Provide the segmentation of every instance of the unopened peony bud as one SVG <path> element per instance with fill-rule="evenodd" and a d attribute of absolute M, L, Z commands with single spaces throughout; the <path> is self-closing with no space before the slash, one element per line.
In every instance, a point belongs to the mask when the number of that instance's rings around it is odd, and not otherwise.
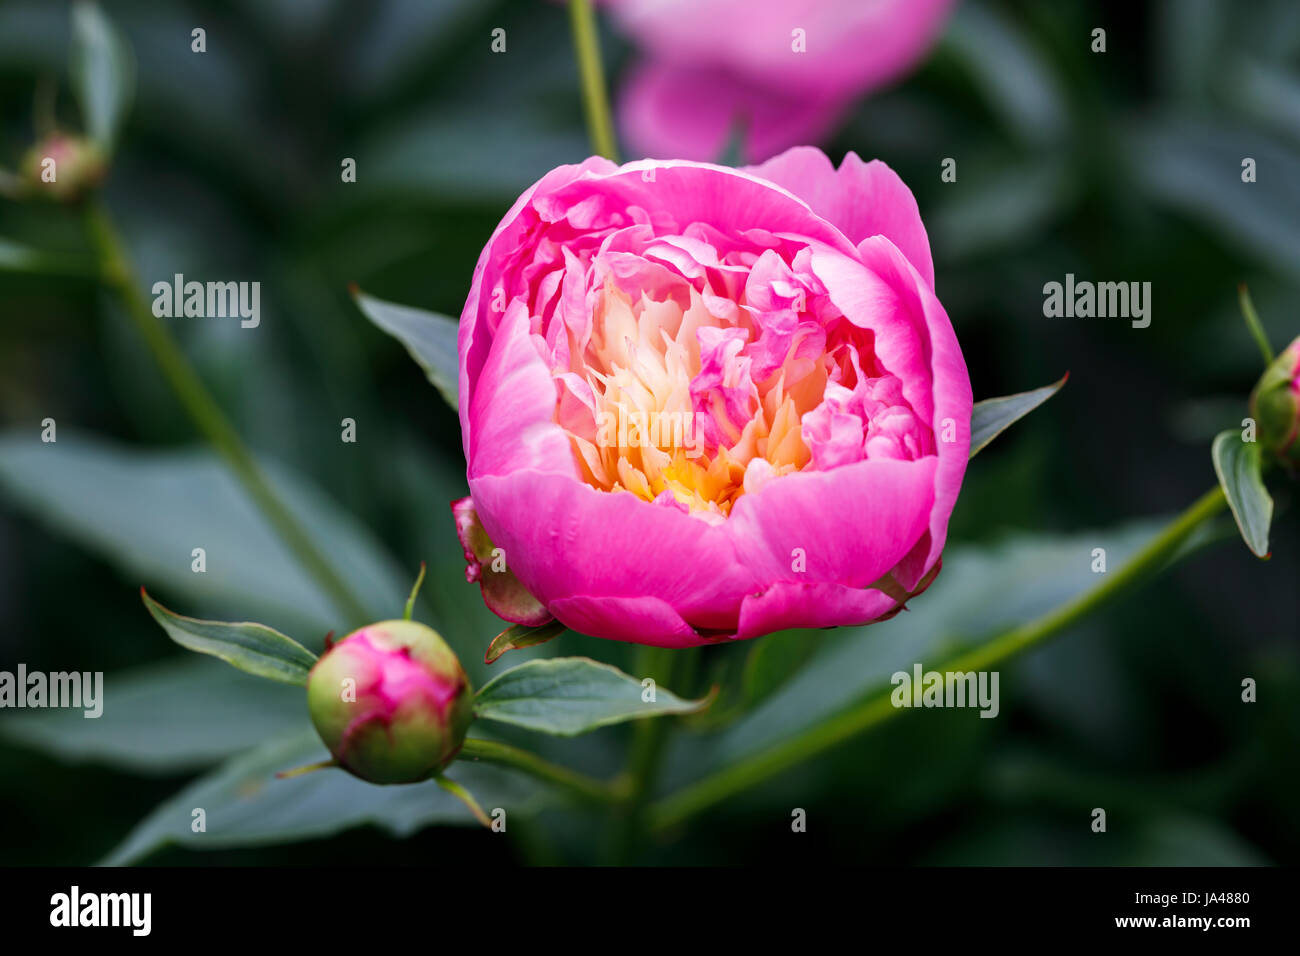
<path fill-rule="evenodd" d="M 393 620 L 370 625 L 348 635 L 326 652 L 313 667 L 308 682 L 308 701 L 312 723 L 340 766 L 362 779 L 381 785 L 422 781 L 444 768 L 458 754 L 474 712 L 471 686 L 455 654 L 435 631 L 416 622 Z"/>
<path fill-rule="evenodd" d="M 1297 337 L 1268 367 L 1251 394 L 1250 403 L 1251 414 L 1258 426 L 1258 439 L 1265 450 L 1277 456 L 1290 471 L 1295 472 L 1300 466 L 1300 337 Z"/>
<path fill-rule="evenodd" d="M 62 201 L 77 199 L 101 182 L 106 171 L 103 154 L 93 142 L 84 138 L 63 133 L 53 133 L 29 150 L 22 163 L 22 176 L 29 190 Z"/>

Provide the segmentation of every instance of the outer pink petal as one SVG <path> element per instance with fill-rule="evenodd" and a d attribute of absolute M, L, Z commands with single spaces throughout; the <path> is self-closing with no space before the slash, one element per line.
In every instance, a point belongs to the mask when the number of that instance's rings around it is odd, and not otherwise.
<path fill-rule="evenodd" d="M 490 284 L 485 283 L 485 277 L 491 274 L 493 260 L 497 253 L 497 247 L 516 225 L 520 214 L 536 195 L 547 193 L 562 184 L 592 173 L 614 170 L 617 165 L 602 157 L 591 157 L 580 164 L 559 167 L 549 172 L 526 190 L 503 218 L 484 247 L 475 268 L 467 300 L 460 319 L 458 337 L 459 374 L 458 381 L 458 404 L 464 454 L 468 460 L 471 437 L 470 404 L 473 383 L 486 356 L 490 337 L 479 333 L 486 309 L 484 288 L 487 284 L 487 298 L 492 294 Z"/>
<path fill-rule="evenodd" d="M 928 528 L 934 497 L 934 477 L 938 461 L 932 456 L 912 461 L 868 459 L 827 472 L 800 472 L 787 475 L 738 500 L 723 528 L 734 541 L 734 548 L 766 588 L 775 582 L 830 583 L 865 589 L 896 565 Z M 797 557 L 803 559 L 805 571 L 795 571 Z"/>
<path fill-rule="evenodd" d="M 822 141 L 838 122 L 847 104 L 839 97 L 812 97 L 769 88 L 720 69 L 688 67 L 679 62 L 651 61 L 635 68 L 620 89 L 618 108 L 619 126 L 633 153 L 654 157 L 720 161 L 737 129 L 743 130 L 742 160 L 754 163 L 799 143 Z"/>
<path fill-rule="evenodd" d="M 737 638 L 744 640 L 785 629 L 858 625 L 872 621 L 894 610 L 896 601 L 877 589 L 854 588 L 832 583 L 778 582 L 759 595 L 747 596 L 742 603 Z"/>
<path fill-rule="evenodd" d="M 933 288 L 934 272 L 929 240 L 913 194 L 896 173 L 881 161 L 863 162 L 854 152 L 848 152 L 837 171 L 822 150 L 801 145 L 746 170 L 777 183 L 807 202 L 814 212 L 836 225 L 855 245 L 874 235 L 884 235 L 897 246 Z"/>
<path fill-rule="evenodd" d="M 786 233 L 826 244 L 852 257 L 855 243 L 849 242 L 840 230 L 810 210 L 806 204 L 783 187 L 743 170 L 684 160 L 639 160 L 602 173 L 592 173 L 548 191 L 544 196 L 546 204 L 568 209 L 599 191 L 610 208 L 627 210 L 636 207 L 646 210 L 655 221 L 681 229 L 694 222 L 702 222 L 723 231 L 757 229 L 777 234 Z"/>
<path fill-rule="evenodd" d="M 945 545 L 949 517 L 955 505 L 969 458 L 971 416 L 973 401 L 969 374 L 952 325 L 931 287 L 893 244 L 881 237 L 864 240 L 858 250 L 868 268 L 900 290 L 900 298 L 908 307 L 922 313 L 928 332 L 930 361 L 933 383 L 931 426 L 935 436 L 939 462 L 935 480 L 935 501 L 930 523 L 930 547 L 921 575 L 934 566 Z M 951 432 L 953 441 L 943 441 L 944 432 Z M 904 581 L 906 587 L 914 586 L 915 581 Z"/>
<path fill-rule="evenodd" d="M 693 647 L 706 642 L 682 617 L 672 606 L 658 597 L 650 596 L 630 597 L 576 596 L 554 600 L 552 609 L 558 619 L 566 626 L 580 633 L 603 638 L 664 647 Z"/>
<path fill-rule="evenodd" d="M 529 319 L 521 302 L 508 308 L 492 340 L 470 401 L 466 403 L 475 430 L 467 450 L 469 477 L 531 469 L 553 471 L 579 480 L 568 437 L 552 417 L 556 403 L 556 385 L 529 334 Z"/>
<path fill-rule="evenodd" d="M 763 584 L 755 577 L 747 556 L 737 553 L 725 524 L 711 526 L 684 512 L 643 501 L 628 492 L 606 493 L 567 476 L 524 471 L 504 476 L 471 476 L 469 483 L 478 514 L 494 543 L 505 550 L 507 563 L 526 588 L 562 620 L 556 601 L 574 597 L 635 598 L 651 594 L 675 609 L 694 628 L 733 630 L 741 596 L 760 591 Z"/>

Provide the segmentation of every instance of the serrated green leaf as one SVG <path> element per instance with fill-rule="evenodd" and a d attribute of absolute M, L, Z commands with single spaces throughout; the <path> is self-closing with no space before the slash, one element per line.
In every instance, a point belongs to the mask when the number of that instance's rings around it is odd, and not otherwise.
<path fill-rule="evenodd" d="M 1261 457 L 1258 443 L 1242 441 L 1240 430 L 1228 429 L 1218 434 L 1212 445 L 1212 457 L 1215 470 L 1243 539 L 1252 552 L 1261 558 L 1268 557 L 1268 537 L 1274 504 L 1261 478 Z"/>
<path fill-rule="evenodd" d="M 400 341 L 450 406 L 456 410 L 459 371 L 458 352 L 458 320 L 445 315 L 378 299 L 358 290 L 354 290 L 354 298 L 358 306 L 371 322 Z"/>
<path fill-rule="evenodd" d="M 119 129 L 134 97 L 135 77 L 134 59 L 129 46 L 98 5 L 88 0 L 79 0 L 72 8 L 73 39 L 70 66 L 72 80 L 89 136 L 99 143 L 106 153 L 111 153 Z"/>
<path fill-rule="evenodd" d="M 996 398 L 988 399 L 975 403 L 972 411 L 970 452 L 968 457 L 973 457 L 1009 426 L 1042 404 L 1064 386 L 1069 376 L 1068 372 L 1063 377 L 1053 384 L 1034 390 Z"/>
<path fill-rule="evenodd" d="M 639 718 L 696 712 L 708 705 L 709 700 L 683 700 L 662 687 L 656 687 L 654 701 L 644 701 L 642 682 L 610 666 L 581 656 L 530 661 L 501 674 L 482 688 L 475 699 L 477 716 L 547 733 L 568 736 L 580 734 L 608 725 Z"/>
<path fill-rule="evenodd" d="M 187 649 L 217 657 L 238 669 L 257 676 L 292 684 L 305 685 L 310 671 L 317 659 L 313 653 L 287 636 L 264 625 L 251 622 L 224 622 L 203 620 L 177 615 L 154 601 L 142 588 L 141 595 L 145 606 L 171 639 Z"/>

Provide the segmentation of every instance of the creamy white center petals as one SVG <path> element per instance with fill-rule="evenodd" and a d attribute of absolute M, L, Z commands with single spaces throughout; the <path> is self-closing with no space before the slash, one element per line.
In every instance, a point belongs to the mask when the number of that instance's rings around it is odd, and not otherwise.
<path fill-rule="evenodd" d="M 829 470 L 869 458 L 914 459 L 935 453 L 934 434 L 906 403 L 899 379 L 884 368 L 874 351 L 872 333 L 847 321 L 813 273 L 808 246 L 756 230 L 732 237 L 700 223 L 661 237 L 645 223 L 586 235 L 584 244 L 568 243 L 543 274 L 531 277 L 534 342 L 551 369 L 558 390 L 554 420 L 569 434 L 581 478 L 603 492 L 629 492 L 658 505 L 677 508 L 710 522 L 723 522 L 738 498 L 797 470 Z"/>

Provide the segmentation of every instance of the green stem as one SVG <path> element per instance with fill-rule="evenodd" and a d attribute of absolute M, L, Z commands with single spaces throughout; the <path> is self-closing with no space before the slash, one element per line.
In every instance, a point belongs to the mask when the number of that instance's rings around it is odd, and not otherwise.
<path fill-rule="evenodd" d="M 486 828 L 491 828 L 492 822 L 475 798 L 461 785 L 439 774 L 435 776 L 435 780 L 439 787 L 456 797 L 467 807 L 478 822 Z"/>
<path fill-rule="evenodd" d="M 634 853 L 643 827 L 645 814 L 662 756 L 667 743 L 670 718 L 640 720 L 635 724 L 633 740 L 626 769 L 620 778 L 625 794 L 623 804 L 615 810 L 607 851 L 612 863 L 626 863 Z M 673 679 L 674 667 L 681 652 L 653 646 L 641 646 L 635 666 L 638 678 L 650 677 L 655 680 L 657 688 L 665 689 Z"/>
<path fill-rule="evenodd" d="M 671 828 L 697 813 L 840 744 L 853 737 L 904 712 L 893 705 L 890 694 L 871 696 L 829 721 L 821 723 L 668 796 L 650 808 L 650 823 L 654 829 Z M 1160 569 L 1202 524 L 1216 515 L 1226 502 L 1218 485 L 1191 505 L 1116 573 L 1106 575 L 1096 587 L 1036 619 L 1012 629 L 982 645 L 950 659 L 941 669 L 947 671 L 985 670 L 1060 633 L 1127 586 Z"/>
<path fill-rule="evenodd" d="M 559 787 L 573 795 L 587 801 L 605 804 L 619 802 L 624 796 L 616 785 L 598 780 L 549 762 L 530 752 L 505 744 L 478 738 L 467 738 L 464 742 L 460 754 L 461 759 L 479 760 L 511 767 Z"/>
<path fill-rule="evenodd" d="M 582 91 L 586 120 L 593 147 L 598 154 L 618 163 L 617 150 L 603 72 L 597 28 L 590 0 L 569 0 L 570 19 L 581 78 Z"/>
<path fill-rule="evenodd" d="M 1247 325 L 1261 351 L 1266 366 L 1271 365 L 1274 360 L 1274 355 L 1245 284 L 1243 283 L 1238 288 L 1240 306 Z"/>
<path fill-rule="evenodd" d="M 410 593 L 404 609 L 404 620 L 409 621 L 412 619 L 415 603 L 420 589 L 425 577 L 427 568 L 426 563 L 422 561 L 417 578 Z"/>
<path fill-rule="evenodd" d="M 287 779 L 330 768 L 339 767 L 337 760 L 330 759 L 283 771 L 281 771 L 276 774 L 277 779 Z"/>
<path fill-rule="evenodd" d="M 306 529 L 281 501 L 243 441 L 203 383 L 165 325 L 155 316 L 130 265 L 125 245 L 116 232 L 106 210 L 95 201 L 87 205 L 88 227 L 106 283 L 117 293 L 128 316 L 144 340 L 154 360 L 194 425 L 221 455 L 265 517 L 316 581 L 332 596 L 338 608 L 354 626 L 362 624 L 371 617 L 318 548 Z"/>

